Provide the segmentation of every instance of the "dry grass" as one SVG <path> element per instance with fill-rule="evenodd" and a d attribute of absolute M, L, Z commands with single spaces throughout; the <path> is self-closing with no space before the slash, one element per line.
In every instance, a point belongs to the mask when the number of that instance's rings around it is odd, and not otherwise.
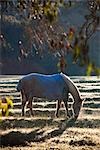
<path fill-rule="evenodd" d="M 16 92 L 15 87 L 20 77 L 18 76 L 11 76 L 7 77 L 7 78 L 3 76 L 0 81 L 0 85 L 1 89 L 0 95 L 4 95 L 6 94 L 10 95 L 14 95 L 14 110 L 11 117 L 3 117 L 1 122 L 0 125 L 0 134 L 1 138 L 0 139 L 1 145 L 0 150 L 100 150 L 100 87 L 100 80 L 94 77 L 92 78 L 79 78 L 75 77 L 75 80 L 73 76 L 74 80 L 81 90 L 82 97 L 86 99 L 86 103 L 85 101 L 83 108 L 81 110 L 80 115 L 77 121 L 75 123 L 74 120 L 69 120 L 65 118 L 65 112 L 63 111 L 60 112 L 60 118 L 55 118 L 54 115 L 55 110 L 53 110 L 55 106 L 55 102 L 50 102 L 46 103 L 46 102 L 40 99 L 39 101 L 36 100 L 37 105 L 35 106 L 39 108 L 35 111 L 35 116 L 33 117 L 29 117 L 26 113 L 26 117 L 20 117 L 21 115 L 21 107 L 20 94 Z M 45 106 L 46 108 L 49 111 L 45 111 Z M 51 108 L 51 112 L 49 108 Z"/>
<path fill-rule="evenodd" d="M 21 118 L 10 117 L 9 119 L 7 118 L 3 118 L 1 126 L 1 132 L 0 130 L 1 137 L 1 141 L 4 147 L 1 147 L 1 150 L 27 150 L 99 150 L 100 148 L 100 138 L 99 140 L 100 134 L 100 124 L 99 120 L 96 124 L 94 123 L 98 120 L 92 118 L 92 120 L 83 120 L 79 118 L 75 123 L 69 122 L 68 120 L 64 120 L 64 118 L 54 119 L 46 117 L 42 118 L 37 117 L 33 118 L 25 118 L 21 117 Z"/>

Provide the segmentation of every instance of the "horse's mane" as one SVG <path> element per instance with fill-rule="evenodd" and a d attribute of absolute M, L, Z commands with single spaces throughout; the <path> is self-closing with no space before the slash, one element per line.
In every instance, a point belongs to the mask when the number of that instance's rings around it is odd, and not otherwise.
<path fill-rule="evenodd" d="M 80 101 L 80 93 L 77 87 L 71 79 L 66 75 L 61 72 L 60 74 L 66 83 L 68 87 L 69 91 L 72 95 L 74 98 L 75 99 L 79 99 Z"/>

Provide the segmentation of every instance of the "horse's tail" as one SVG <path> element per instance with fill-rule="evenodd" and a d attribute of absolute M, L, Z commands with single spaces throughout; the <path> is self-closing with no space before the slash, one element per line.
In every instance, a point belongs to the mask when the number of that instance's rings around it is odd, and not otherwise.
<path fill-rule="evenodd" d="M 17 88 L 17 91 L 20 92 L 22 88 L 22 80 L 19 80 L 19 81 L 16 88 Z"/>

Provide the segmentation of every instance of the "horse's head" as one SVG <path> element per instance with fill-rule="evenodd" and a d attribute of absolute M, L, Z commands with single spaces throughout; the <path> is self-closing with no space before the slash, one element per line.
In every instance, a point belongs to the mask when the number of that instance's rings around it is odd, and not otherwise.
<path fill-rule="evenodd" d="M 74 117 L 75 118 L 77 119 L 78 118 L 81 107 L 84 100 L 85 99 L 80 98 L 80 100 L 79 98 L 77 102 L 75 101 L 73 105 Z"/>

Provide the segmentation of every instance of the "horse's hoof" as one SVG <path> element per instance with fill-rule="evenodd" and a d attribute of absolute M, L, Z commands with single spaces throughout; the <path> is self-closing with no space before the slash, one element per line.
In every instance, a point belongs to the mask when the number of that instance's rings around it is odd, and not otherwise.
<path fill-rule="evenodd" d="M 30 111 L 30 116 L 33 117 L 34 115 L 33 110 L 31 113 Z"/>
<path fill-rule="evenodd" d="M 74 116 L 74 119 L 77 119 L 78 117 L 79 116 Z"/>
<path fill-rule="evenodd" d="M 60 118 L 57 116 L 55 116 L 55 118 Z"/>
<path fill-rule="evenodd" d="M 70 119 L 70 116 L 66 116 L 66 119 Z"/>
<path fill-rule="evenodd" d="M 26 108 L 30 108 L 31 107 L 29 103 L 28 103 L 26 107 Z"/>
<path fill-rule="evenodd" d="M 58 118 L 58 114 L 55 114 L 55 117 Z"/>
<path fill-rule="evenodd" d="M 70 118 L 71 116 L 68 112 L 67 116 Z"/>
<path fill-rule="evenodd" d="M 29 115 L 32 117 L 34 117 L 34 114 Z"/>

